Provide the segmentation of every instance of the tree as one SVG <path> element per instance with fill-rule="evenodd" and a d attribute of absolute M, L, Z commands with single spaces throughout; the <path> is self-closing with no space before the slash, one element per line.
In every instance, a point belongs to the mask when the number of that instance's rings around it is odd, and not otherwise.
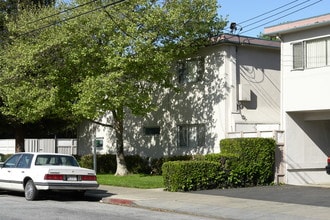
<path fill-rule="evenodd" d="M 11 43 L 9 38 L 10 36 L 8 31 L 7 24 L 10 20 L 14 20 L 18 17 L 22 10 L 27 9 L 34 8 L 53 7 L 55 4 L 55 0 L 8 0 L 6 1 L 1 1 L 0 4 L 0 50 L 4 50 L 6 48 L 6 44 Z M 17 119 L 16 115 L 12 115 L 2 114 L 1 117 L 4 120 L 7 127 L 13 127 L 15 131 L 14 131 L 16 142 L 16 151 L 20 152 L 24 150 L 24 142 L 25 130 L 29 125 L 21 121 L 19 117 Z M 5 64 L 0 62 L 0 69 L 3 69 Z M 3 100 L 0 96 L 0 103 L 1 105 Z M 29 16 L 28 22 L 31 18 Z"/>
<path fill-rule="evenodd" d="M 131 0 L 129 1 L 105 1 L 88 4 L 75 10 L 68 10 L 64 13 L 57 13 L 48 11 L 40 12 L 38 16 L 45 17 L 49 14 L 53 14 L 47 22 L 56 24 L 48 28 L 40 30 L 40 24 L 27 23 L 26 19 L 32 12 L 27 12 L 19 18 L 20 29 L 13 22 L 10 27 L 12 36 L 18 35 L 8 47 L 2 57 L 6 64 L 4 72 L 0 78 L 0 87 L 1 96 L 5 97 L 4 106 L 1 110 L 5 115 L 14 115 L 23 121 L 38 120 L 43 116 L 51 114 L 65 116 L 66 111 L 71 112 L 77 116 L 113 128 L 116 134 L 117 175 L 126 175 L 127 171 L 124 154 L 123 135 L 123 123 L 126 113 L 130 112 L 135 115 L 143 115 L 156 109 L 151 95 L 163 88 L 174 88 L 173 79 L 175 73 L 172 68 L 174 62 L 190 55 L 209 42 L 209 38 L 219 34 L 227 22 L 217 15 L 216 0 L 170 0 L 162 2 L 151 0 Z M 102 123 L 98 120 L 109 114 L 109 123 Z M 86 1 L 78 1 L 72 5 L 83 5 Z"/>

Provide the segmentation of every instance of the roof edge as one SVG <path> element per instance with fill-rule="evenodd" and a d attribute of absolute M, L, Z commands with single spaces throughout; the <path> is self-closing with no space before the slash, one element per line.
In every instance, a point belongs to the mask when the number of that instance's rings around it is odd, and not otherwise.
<path fill-rule="evenodd" d="M 228 44 L 250 45 L 252 46 L 265 47 L 280 48 L 280 41 L 267 40 L 263 39 L 245 36 L 236 35 L 228 34 L 223 34 L 216 37 L 211 38 L 211 44 L 214 45 L 227 43 Z"/>
<path fill-rule="evenodd" d="M 264 34 L 268 36 L 277 36 L 282 34 L 286 34 L 303 30 L 315 28 L 330 25 L 330 13 L 326 14 L 298 20 L 281 24 L 268 27 L 264 27 Z"/>

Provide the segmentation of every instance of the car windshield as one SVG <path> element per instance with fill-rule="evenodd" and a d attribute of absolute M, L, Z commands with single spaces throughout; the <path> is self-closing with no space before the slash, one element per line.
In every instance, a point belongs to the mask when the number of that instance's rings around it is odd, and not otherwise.
<path fill-rule="evenodd" d="M 65 166 L 73 166 L 78 167 L 79 165 L 75 158 L 73 156 L 65 155 L 38 155 L 36 159 L 35 165 L 46 165 Z"/>

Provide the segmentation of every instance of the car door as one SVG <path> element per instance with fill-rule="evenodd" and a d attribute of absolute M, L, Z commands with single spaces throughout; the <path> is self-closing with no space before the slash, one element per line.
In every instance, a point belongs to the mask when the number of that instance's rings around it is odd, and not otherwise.
<path fill-rule="evenodd" d="M 33 154 L 32 154 L 24 153 L 26 154 L 22 154 L 17 163 L 15 169 L 13 169 L 11 170 L 12 184 L 13 189 L 18 190 L 24 190 L 23 183 L 25 177 L 28 176 L 29 176 L 31 164 L 33 156 Z"/>
<path fill-rule="evenodd" d="M 16 172 L 16 167 L 19 160 L 22 155 L 23 154 L 15 154 L 9 158 L 5 162 L 2 166 L 0 170 L 0 188 L 5 189 L 13 189 L 13 188 L 15 184 L 15 178 L 14 176 Z"/>

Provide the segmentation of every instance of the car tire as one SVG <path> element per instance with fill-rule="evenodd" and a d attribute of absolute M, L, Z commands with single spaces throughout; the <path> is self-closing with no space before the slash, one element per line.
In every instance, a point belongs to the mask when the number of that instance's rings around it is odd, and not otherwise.
<path fill-rule="evenodd" d="M 33 181 L 32 180 L 28 180 L 28 181 L 25 186 L 24 190 L 25 194 L 25 199 L 29 201 L 35 200 L 36 199 L 38 195 L 38 191 L 35 186 Z"/>

